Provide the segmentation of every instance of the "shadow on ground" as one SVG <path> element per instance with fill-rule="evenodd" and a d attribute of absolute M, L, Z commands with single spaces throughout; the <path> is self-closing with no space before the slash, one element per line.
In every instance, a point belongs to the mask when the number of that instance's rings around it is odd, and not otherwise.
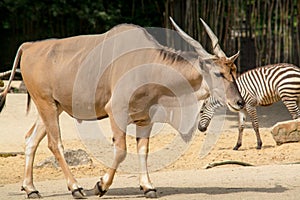
<path fill-rule="evenodd" d="M 177 195 L 194 194 L 220 195 L 224 194 L 241 193 L 247 192 L 266 193 L 283 193 L 289 189 L 284 187 L 280 185 L 276 185 L 273 187 L 158 187 L 157 189 L 158 193 L 158 197 L 164 197 Z M 118 198 L 126 199 L 143 198 L 144 196 L 142 191 L 135 187 L 128 187 L 124 188 L 112 188 L 100 199 L 120 199 Z M 72 198 L 70 192 L 66 191 L 66 192 L 55 193 L 53 194 L 43 194 L 41 191 L 42 198 L 57 198 L 61 199 L 62 198 L 67 199 Z M 21 198 L 25 196 L 25 192 L 12 192 L 7 195 L 15 198 Z"/>
<path fill-rule="evenodd" d="M 157 189 L 159 197 L 172 196 L 172 195 L 185 194 L 204 194 L 213 195 L 226 194 L 235 193 L 250 192 L 271 193 L 282 193 L 288 190 L 288 188 L 286 188 L 280 185 L 274 185 L 276 186 L 270 188 L 250 187 L 233 187 L 235 188 L 225 187 L 158 187 Z M 103 197 L 108 198 L 110 197 L 108 196 L 119 196 L 123 198 L 126 198 L 126 196 L 131 196 L 127 198 L 132 198 L 132 196 L 136 196 L 138 198 L 143 196 L 141 190 L 140 192 L 137 188 L 129 187 L 127 188 L 114 188 L 110 189 L 106 195 Z"/>

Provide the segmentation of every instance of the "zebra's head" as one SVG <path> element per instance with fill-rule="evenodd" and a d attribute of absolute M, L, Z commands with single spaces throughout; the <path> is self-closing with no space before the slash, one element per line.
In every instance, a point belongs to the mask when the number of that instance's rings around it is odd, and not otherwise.
<path fill-rule="evenodd" d="M 215 110 L 219 107 L 224 106 L 222 103 L 215 98 L 213 97 L 215 96 L 211 96 L 205 100 L 200 111 L 199 117 L 198 130 L 202 132 L 205 132 L 207 129 L 215 112 Z"/>
<path fill-rule="evenodd" d="M 207 103 L 208 99 L 206 99 L 203 104 L 201 109 L 200 110 L 199 118 L 198 129 L 199 131 L 204 132 L 206 131 L 212 117 L 213 112 L 210 112 L 207 108 Z"/>

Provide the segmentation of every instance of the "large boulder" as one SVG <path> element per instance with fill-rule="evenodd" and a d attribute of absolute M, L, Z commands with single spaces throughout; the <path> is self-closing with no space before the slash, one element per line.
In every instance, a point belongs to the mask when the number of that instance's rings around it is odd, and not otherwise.
<path fill-rule="evenodd" d="M 274 125 L 271 130 L 272 135 L 278 146 L 284 143 L 297 142 L 299 142 L 300 140 L 300 120 L 298 119 L 294 120 L 291 120 L 287 121 L 279 122 Z"/>

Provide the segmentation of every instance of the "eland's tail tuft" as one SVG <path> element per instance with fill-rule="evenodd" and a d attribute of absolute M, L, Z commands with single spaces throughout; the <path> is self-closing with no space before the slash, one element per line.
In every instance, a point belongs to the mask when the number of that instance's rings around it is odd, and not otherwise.
<path fill-rule="evenodd" d="M 0 112 L 1 112 L 5 104 L 6 98 L 6 93 L 1 93 L 0 96 Z"/>

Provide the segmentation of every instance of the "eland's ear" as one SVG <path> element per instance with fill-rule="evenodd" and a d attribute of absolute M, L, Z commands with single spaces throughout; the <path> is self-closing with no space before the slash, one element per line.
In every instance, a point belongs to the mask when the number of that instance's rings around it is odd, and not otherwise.
<path fill-rule="evenodd" d="M 220 59 L 219 58 L 217 55 L 211 55 L 211 56 L 203 58 L 200 59 L 203 61 L 212 61 L 212 62 Z"/>
<path fill-rule="evenodd" d="M 208 72 L 212 70 L 214 65 L 214 62 L 219 59 L 218 57 L 214 55 L 214 56 L 209 57 L 211 58 L 204 58 L 204 59 L 200 57 L 199 58 L 199 63 L 200 69 L 206 72 Z"/>
<path fill-rule="evenodd" d="M 211 56 L 203 58 L 199 56 L 198 58 L 200 67 L 202 70 L 204 65 L 205 66 L 208 65 L 206 66 L 210 69 L 212 69 L 215 64 L 215 61 L 218 61 L 220 58 L 216 55 L 211 55 Z"/>
<path fill-rule="evenodd" d="M 240 53 L 240 52 L 239 50 L 236 54 L 228 58 L 227 60 L 233 63 L 238 57 Z"/>

